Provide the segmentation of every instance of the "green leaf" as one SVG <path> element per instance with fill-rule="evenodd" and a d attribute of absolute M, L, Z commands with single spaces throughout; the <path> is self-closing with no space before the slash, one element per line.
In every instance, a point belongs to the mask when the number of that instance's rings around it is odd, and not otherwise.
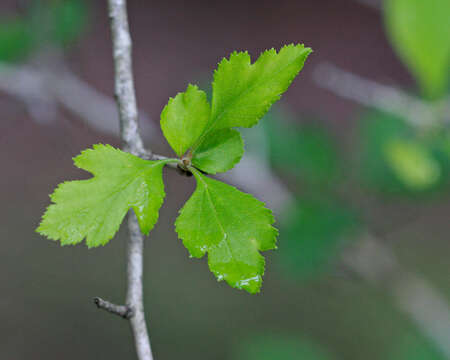
<path fill-rule="evenodd" d="M 197 181 L 197 187 L 194 193 L 181 210 L 175 224 L 177 233 L 192 256 L 198 258 L 203 257 L 207 251 L 209 267 L 219 281 L 224 280 L 232 287 L 245 290 L 254 294 L 260 290 L 265 263 L 264 259 L 259 252 L 276 248 L 275 244 L 278 231 L 271 225 L 274 221 L 271 211 L 265 208 L 264 204 L 250 195 L 239 191 L 235 188 L 219 181 L 211 179 L 194 170 L 194 174 Z"/>
<path fill-rule="evenodd" d="M 210 133 L 208 136 L 194 152 L 192 162 L 194 166 L 203 171 L 211 174 L 215 174 L 218 172 L 224 172 L 229 170 L 235 166 L 240 160 L 244 152 L 244 145 L 241 135 L 237 130 L 231 129 L 223 129 Z"/>
<path fill-rule="evenodd" d="M 169 100 L 161 115 L 161 125 L 164 135 L 175 152 L 180 156 L 189 150 L 194 165 L 199 169 L 208 173 L 215 173 L 229 170 L 239 161 L 243 153 L 243 144 L 240 136 L 236 131 L 231 131 L 231 127 L 249 127 L 257 123 L 275 101 L 277 101 L 301 69 L 311 50 L 301 45 L 289 45 L 282 48 L 278 54 L 273 48 L 263 53 L 253 65 L 250 61 L 250 56 L 245 52 L 231 54 L 230 59 L 223 59 L 215 73 L 213 87 L 212 108 L 210 108 L 206 94 L 195 86 L 189 85 L 186 91 Z"/>
<path fill-rule="evenodd" d="M 449 79 L 450 53 L 449 18 L 450 10 L 450 1 L 446 0 L 385 0 L 385 19 L 388 33 L 395 48 L 417 79 L 425 95 L 430 98 L 438 98 L 446 93 Z"/>
<path fill-rule="evenodd" d="M 385 147 L 385 152 L 386 160 L 394 172 L 403 183 L 410 188 L 420 190 L 426 189 L 436 184 L 440 180 L 441 170 L 438 161 L 434 159 L 432 153 L 424 146 L 417 141 L 396 139 L 387 143 Z"/>
<path fill-rule="evenodd" d="M 25 20 L 18 18 L 5 18 L 0 20 L 0 61 L 7 62 L 16 62 L 22 60 L 28 56 L 32 49 L 34 44 L 33 42 L 33 38 L 28 25 Z"/>
<path fill-rule="evenodd" d="M 133 155 L 107 145 L 98 144 L 80 154 L 73 160 L 76 166 L 92 173 L 95 176 L 87 180 L 70 181 L 60 184 L 50 197 L 53 203 L 48 208 L 37 231 L 53 240 L 60 240 L 62 245 L 79 243 L 86 237 L 88 248 L 106 244 L 116 233 L 124 217 L 131 207 L 136 213 L 142 232 L 147 235 L 158 219 L 158 211 L 162 204 L 165 195 L 162 177 L 162 168 L 170 160 L 158 161 L 150 161 L 141 159 Z"/>
<path fill-rule="evenodd" d="M 194 85 L 188 85 L 187 91 L 177 94 L 176 98 L 171 98 L 162 111 L 160 124 L 165 137 L 178 156 L 182 156 L 194 143 L 202 133 L 210 117 L 210 106 L 207 100 L 206 93 Z"/>
<path fill-rule="evenodd" d="M 312 50 L 301 45 L 295 45 L 291 44 L 283 47 L 278 53 L 273 49 L 265 51 L 253 65 L 247 52 L 235 52 L 231 54 L 229 59 L 224 58 L 220 63 L 214 75 L 211 117 L 206 131 L 235 127 L 250 127 L 256 124 L 267 111 L 273 103 L 280 99 L 281 95 L 285 92 L 295 77 L 303 67 L 305 61 Z"/>
<path fill-rule="evenodd" d="M 283 246 L 279 253 L 279 257 L 287 273 L 298 278 L 306 278 L 324 273 L 328 270 L 344 245 L 348 243 L 352 233 L 358 230 L 358 220 L 355 214 L 344 204 L 331 200 L 327 195 L 325 200 L 315 197 L 303 198 L 292 208 L 287 212 L 287 220 L 281 231 L 281 235 Z"/>

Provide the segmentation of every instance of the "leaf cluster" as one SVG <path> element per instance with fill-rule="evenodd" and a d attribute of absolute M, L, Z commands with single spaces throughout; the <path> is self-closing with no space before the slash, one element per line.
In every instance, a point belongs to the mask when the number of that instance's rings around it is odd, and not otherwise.
<path fill-rule="evenodd" d="M 224 280 L 233 287 L 253 293 L 258 292 L 261 286 L 265 263 L 260 252 L 275 248 L 277 231 L 272 225 L 274 221 L 271 211 L 251 195 L 243 193 L 232 186 L 206 176 L 229 170 L 240 160 L 244 152 L 244 145 L 240 134 L 235 127 L 250 127 L 256 124 L 287 89 L 302 67 L 311 50 L 301 45 L 287 45 L 277 52 L 273 49 L 266 51 L 252 64 L 248 52 L 235 52 L 220 62 L 214 74 L 212 100 L 210 105 L 204 92 L 194 85 L 189 85 L 185 91 L 170 99 L 161 114 L 161 127 L 165 137 L 178 158 L 154 161 L 141 159 L 107 145 L 95 145 L 74 159 L 75 166 L 90 172 L 94 175 L 91 179 L 67 182 L 60 185 L 51 196 L 53 204 L 49 206 L 38 229 L 40 233 L 63 244 L 77 244 L 85 238 L 89 247 L 104 245 L 113 237 L 130 207 L 136 213 L 142 232 L 147 235 L 155 224 L 165 196 L 162 172 L 164 165 L 171 162 L 176 163 L 185 171 L 193 174 L 197 183 L 196 190 L 183 207 L 175 223 L 176 231 L 192 257 L 201 258 L 208 252 L 208 265 L 219 281 Z"/>

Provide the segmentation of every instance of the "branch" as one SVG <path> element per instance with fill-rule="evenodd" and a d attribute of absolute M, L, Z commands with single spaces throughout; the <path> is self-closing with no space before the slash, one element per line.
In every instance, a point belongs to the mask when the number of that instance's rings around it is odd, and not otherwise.
<path fill-rule="evenodd" d="M 131 318 L 133 316 L 133 312 L 131 308 L 125 305 L 120 305 L 114 304 L 108 301 L 98 297 L 94 297 L 94 302 L 98 308 L 99 308 L 127 319 Z"/>
<path fill-rule="evenodd" d="M 141 156 L 147 154 L 140 135 L 138 125 L 138 114 L 134 86 L 131 51 L 132 51 L 132 43 L 128 23 L 126 5 L 126 0 L 109 0 L 109 14 L 111 22 L 111 30 L 113 45 L 113 51 L 115 74 L 115 94 L 118 105 L 120 121 L 120 126 L 121 138 L 125 149 L 137 156 Z"/>
<path fill-rule="evenodd" d="M 398 261 L 392 251 L 373 235 L 367 233 L 352 247 L 343 253 L 343 262 L 355 273 L 366 281 L 386 288 L 393 298 L 400 310 L 408 315 L 416 325 L 446 356 L 450 358 L 450 343 L 447 336 L 450 332 L 450 308 L 445 298 L 421 277 L 404 269 Z M 421 127 L 434 124 L 441 110 L 445 124 L 450 122 L 448 98 L 436 104 L 427 103 L 396 88 L 380 84 L 343 70 L 331 64 L 323 63 L 315 68 L 314 77 L 316 84 L 331 91 L 340 96 L 377 109 L 393 113 L 403 118 L 414 126 Z"/>
<path fill-rule="evenodd" d="M 14 66 L 0 63 L 0 90 L 10 95 L 15 97 L 24 103 L 27 111 L 31 118 L 40 124 L 53 122 L 56 118 L 57 110 L 57 106 L 55 98 L 51 94 L 44 74 L 41 74 L 30 67 L 26 66 Z"/>
<path fill-rule="evenodd" d="M 152 153 L 144 149 L 143 143 L 139 133 L 138 122 L 138 114 L 134 88 L 131 51 L 132 45 L 127 16 L 126 0 L 108 0 L 113 46 L 113 53 L 115 69 L 115 94 L 119 110 L 121 139 L 123 143 L 124 149 L 135 155 L 150 158 Z M 126 298 L 126 303 L 133 313 L 129 319 L 134 337 L 137 355 L 139 360 L 153 360 L 145 318 L 143 299 L 143 262 L 144 240 L 135 214 L 131 210 L 128 216 L 128 223 L 130 236 L 128 243 L 128 286 Z"/>
<path fill-rule="evenodd" d="M 48 77 L 51 82 L 54 98 L 67 109 L 82 119 L 88 119 L 91 126 L 100 132 L 119 136 L 120 132 L 119 119 L 117 111 L 117 106 L 112 98 L 103 94 L 69 70 L 65 64 L 61 64 L 61 71 L 57 72 L 53 71 Z M 139 117 L 141 129 L 144 134 L 156 134 L 155 127 L 149 116 L 139 109 Z"/>
<path fill-rule="evenodd" d="M 55 121 L 57 117 L 57 104 L 61 105 L 87 123 L 90 127 L 103 134 L 120 136 L 120 130 L 119 117 L 117 113 L 117 106 L 111 98 L 103 94 L 75 74 L 63 63 L 61 58 L 57 63 L 50 67 L 45 65 L 38 68 L 28 65 L 16 66 L 0 63 L 0 90 L 24 102 L 31 117 L 39 124 L 45 124 Z M 139 110 L 140 127 L 144 135 L 144 139 L 152 142 L 159 141 L 157 129 L 147 114 Z M 162 160 L 168 158 L 161 155 L 151 154 L 147 151 L 140 157 L 152 160 Z M 177 163 L 169 163 L 165 165 L 172 168 L 177 168 Z"/>
<path fill-rule="evenodd" d="M 364 280 L 376 284 L 382 284 L 382 274 L 400 279 L 394 282 L 387 288 L 394 298 L 399 308 L 410 316 L 419 328 L 433 340 L 447 355 L 450 351 L 448 345 L 443 337 L 450 332 L 445 324 L 449 324 L 450 311 L 444 298 L 430 285 L 418 276 L 402 270 L 390 249 L 382 245 L 382 242 L 372 236 L 371 240 L 363 239 L 359 242 L 359 250 L 351 249 L 344 252 L 343 262 Z M 57 72 L 45 71 L 28 66 L 19 67 L 4 65 L 0 65 L 0 89 L 22 100 L 28 105 L 29 112 L 33 115 L 34 110 L 30 108 L 40 102 L 53 105 L 53 98 L 87 122 L 93 129 L 108 134 L 119 134 L 119 126 L 109 125 L 104 120 L 117 118 L 112 100 L 72 73 L 64 66 Z M 314 78 L 318 85 L 344 97 L 364 105 L 395 113 L 408 119 L 416 125 L 424 119 L 431 119 L 433 115 L 429 104 L 423 102 L 397 89 L 371 81 L 350 73 L 330 64 L 321 64 L 316 69 Z M 98 307 L 123 317 L 129 318 L 135 338 L 137 352 L 140 360 L 151 360 L 152 358 L 144 317 L 142 297 L 142 272 L 143 240 L 134 214 L 130 213 L 129 221 L 130 235 L 128 254 L 128 279 L 127 305 L 116 305 L 99 298 L 95 300 Z M 266 161 L 254 155 L 247 154 L 237 166 L 223 177 L 242 188 L 250 190 L 257 196 L 264 199 L 277 213 L 295 198 L 271 170 Z M 129 71 L 126 77 L 116 76 L 116 91 L 120 112 L 120 129 L 126 129 L 126 135 L 121 136 L 125 146 L 141 156 L 155 160 L 164 159 L 165 157 L 145 151 L 138 131 L 136 106 L 131 69 L 131 54 L 123 56 L 123 50 L 116 52 L 116 47 L 123 43 L 117 39 L 118 45 L 114 44 L 114 56 L 119 62 L 124 60 L 126 66 L 116 64 L 116 72 Z M 123 1 L 110 1 L 114 42 L 121 31 L 125 31 L 125 53 L 131 51 L 131 42 L 126 24 L 126 14 L 117 19 L 115 10 L 126 11 Z M 155 128 L 150 121 L 143 121 L 148 127 L 144 133 L 146 138 L 159 142 Z M 131 98 L 132 110 L 129 114 L 126 106 L 122 106 L 126 98 Z M 41 112 L 38 120 L 45 120 Z M 122 30 L 115 31 L 117 25 Z M 170 166 L 178 166 L 171 162 Z"/>
<path fill-rule="evenodd" d="M 406 93 L 399 89 L 378 83 L 347 71 L 329 63 L 320 63 L 314 70 L 313 78 L 316 84 L 320 87 L 328 90 L 344 98 L 349 99 L 365 106 L 371 107 L 398 115 L 408 121 L 411 125 L 421 127 L 435 124 L 438 117 L 442 114 L 444 122 L 450 123 L 450 112 L 448 99 L 442 100 L 436 104 L 428 103 Z"/>
<path fill-rule="evenodd" d="M 410 317 L 410 318 L 446 357 L 450 358 L 450 344 L 449 340 L 450 328 L 450 309 L 446 300 L 425 280 L 418 275 L 404 269 L 390 249 L 379 239 L 371 234 L 367 233 L 357 242 L 343 253 L 343 262 L 355 273 L 368 282 L 385 288 L 391 295 L 399 309 Z"/>
<path fill-rule="evenodd" d="M 254 155 L 247 153 L 239 164 L 232 170 L 220 176 L 241 188 L 251 191 L 258 197 L 266 201 L 274 211 L 280 213 L 289 202 L 293 201 L 295 197 L 272 171 L 266 160 Z M 443 325 L 439 322 L 433 323 L 433 319 L 449 317 L 448 306 L 442 296 L 431 286 L 423 280 L 419 280 L 422 287 L 420 296 L 402 296 L 401 299 L 394 294 L 405 294 L 398 289 L 402 288 L 417 289 L 417 283 L 418 276 L 409 275 L 406 279 L 406 284 L 397 283 L 389 288 L 389 292 L 396 298 L 398 307 L 412 318 L 418 327 L 432 339 L 435 344 L 442 344 L 442 340 L 435 328 Z M 372 251 L 370 258 L 371 262 L 366 262 L 367 257 L 360 251 L 350 249 L 345 252 L 343 261 L 353 272 L 366 281 L 379 285 L 380 281 L 373 281 L 379 274 L 387 272 L 392 275 L 399 272 L 399 265 L 390 249 L 382 245 L 379 241 L 375 239 L 372 243 L 379 250 L 381 245 L 384 251 Z M 358 90 L 363 90 L 359 95 L 356 90 L 345 96 L 365 105 L 373 106 L 372 98 L 368 93 L 380 93 L 379 84 L 362 79 L 362 83 L 358 82 L 361 78 L 354 75 L 344 87 L 343 93 L 351 91 L 350 87 L 355 79 Z M 110 133 L 111 129 L 100 125 L 90 115 L 82 118 L 92 127 L 101 132 Z M 416 299 L 424 299 L 425 308 L 432 309 L 433 313 L 428 316 L 418 308 Z M 333 74 L 322 73 L 318 79 L 326 79 L 327 75 L 344 75 L 348 73 L 335 67 L 330 71 L 339 70 Z M 335 92 L 342 91 L 331 85 L 334 79 L 327 79 L 331 84 L 321 83 L 321 85 Z M 145 133 L 146 137 L 159 141 L 153 130 Z M 384 86 L 380 84 L 383 97 L 382 105 L 387 98 L 391 87 L 386 94 Z M 152 159 L 156 160 L 165 158 L 154 153 Z M 365 249 L 366 240 L 362 240 L 361 249 Z M 367 263 L 369 268 L 365 269 L 361 266 Z M 361 265 L 349 264 L 350 260 Z M 90 85 L 84 84 L 86 90 Z M 319 67 L 316 72 L 325 68 Z M 406 108 L 402 105 L 401 112 Z M 400 93 L 401 99 L 404 94 Z M 438 303 L 439 306 L 432 305 Z"/>

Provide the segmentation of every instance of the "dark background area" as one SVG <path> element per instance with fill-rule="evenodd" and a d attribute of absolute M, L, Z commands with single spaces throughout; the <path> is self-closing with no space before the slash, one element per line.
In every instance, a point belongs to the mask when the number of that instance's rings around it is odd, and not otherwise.
<path fill-rule="evenodd" d="M 21 103 L 3 91 L 0 96 L 1 225 L 0 230 L 0 358 L 9 360 L 32 359 L 132 359 L 135 355 L 127 322 L 95 308 L 92 298 L 98 295 L 120 304 L 125 296 L 125 228 L 105 247 L 88 250 L 85 246 L 63 247 L 34 233 L 49 199 L 48 195 L 61 181 L 88 176 L 72 165 L 71 158 L 87 147 L 100 142 L 120 146 L 118 138 L 97 131 L 67 110 L 60 108 L 55 122 L 44 125 L 32 120 Z M 283 230 L 280 237 L 279 251 L 266 253 L 267 267 L 261 294 L 251 295 L 217 282 L 207 268 L 206 260 L 190 259 L 172 227 L 177 213 L 194 189 L 194 181 L 165 170 L 166 200 L 160 212 L 160 220 L 146 241 L 145 266 L 145 305 L 153 349 L 156 359 L 239 359 L 240 349 L 256 335 L 308 339 L 329 353 L 333 359 L 360 360 L 387 359 L 405 338 L 416 344 L 424 335 L 407 314 L 399 310 L 385 287 L 375 286 L 338 265 L 316 276 L 297 278 L 282 266 Z M 381 83 L 409 89 L 414 87 L 414 79 L 396 55 L 386 36 L 379 10 L 353 0 L 287 1 L 137 1 L 129 0 L 129 16 L 134 46 L 134 69 L 138 104 L 158 129 L 159 115 L 168 98 L 185 89 L 188 82 L 206 84 L 220 59 L 235 50 L 248 50 L 254 59 L 263 50 L 289 43 L 303 43 L 315 49 L 302 72 L 283 98 L 298 123 L 318 124 L 332 134 L 339 153 L 343 154 L 344 177 L 353 170 L 345 165 L 354 155 L 354 144 L 359 141 L 357 131 L 363 107 L 320 87 L 313 81 L 313 72 L 318 64 L 325 61 Z M 449 191 L 440 192 L 429 197 L 383 197 L 371 192 L 364 193 L 358 186 L 342 191 L 340 196 L 347 201 L 371 231 L 389 245 L 403 265 L 417 273 L 438 290 L 445 300 L 450 299 L 449 266 Z M 106 1 L 91 1 L 89 26 L 83 37 L 65 52 L 65 62 L 75 74 L 103 94 L 113 97 L 113 69 Z M 21 13 L 18 1 L 2 0 L 0 14 Z M 306 195 L 309 190 L 288 175 L 282 180 L 287 187 Z M 160 143 L 147 143 L 155 152 L 170 155 L 170 149 L 162 137 Z"/>

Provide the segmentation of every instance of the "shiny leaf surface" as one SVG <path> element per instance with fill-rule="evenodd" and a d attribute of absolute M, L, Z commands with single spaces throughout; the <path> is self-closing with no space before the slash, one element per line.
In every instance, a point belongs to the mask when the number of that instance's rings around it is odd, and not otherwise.
<path fill-rule="evenodd" d="M 193 171 L 197 181 L 197 187 L 194 193 L 181 210 L 176 222 L 176 230 L 184 245 L 193 257 L 201 258 L 208 252 L 208 262 L 210 269 L 215 275 L 219 281 L 224 279 L 230 286 L 240 289 L 244 289 L 253 294 L 260 290 L 265 265 L 265 261 L 259 252 L 275 248 L 277 230 L 271 225 L 274 221 L 271 211 L 265 208 L 264 204 L 250 195 L 246 194 L 227 184 L 209 178 L 196 171 Z"/>
<path fill-rule="evenodd" d="M 142 232 L 147 235 L 158 219 L 158 212 L 165 196 L 162 178 L 162 169 L 167 161 L 147 161 L 107 145 L 97 144 L 91 149 L 85 150 L 73 160 L 76 166 L 92 173 L 95 177 L 85 180 L 71 181 L 60 184 L 50 197 L 53 203 L 48 208 L 37 231 L 53 240 L 59 240 L 62 245 L 77 244 L 85 238 L 88 248 L 106 244 L 115 234 L 129 209 L 133 208 L 137 216 Z"/>

